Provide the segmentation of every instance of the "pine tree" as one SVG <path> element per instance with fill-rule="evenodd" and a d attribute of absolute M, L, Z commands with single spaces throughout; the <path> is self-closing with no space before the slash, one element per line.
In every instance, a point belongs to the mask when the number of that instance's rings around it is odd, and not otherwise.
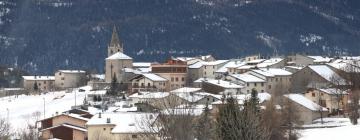
<path fill-rule="evenodd" d="M 37 82 L 35 80 L 34 86 L 33 84 L 33 89 L 34 91 L 38 91 L 39 89 Z"/>
<path fill-rule="evenodd" d="M 109 90 L 108 94 L 114 96 L 117 94 L 118 87 L 118 83 L 115 72 L 114 75 L 113 75 L 110 87 L 110 92 Z"/>
<path fill-rule="evenodd" d="M 241 114 L 239 106 L 237 103 L 235 98 L 231 97 L 227 99 L 226 98 L 226 103 L 219 107 L 219 110 L 218 115 L 216 119 L 217 125 L 217 135 L 218 139 L 223 140 L 234 140 L 238 139 L 240 140 L 244 140 L 246 139 L 242 139 L 243 133 L 242 134 L 242 129 L 243 129 L 240 123 L 240 116 Z"/>
<path fill-rule="evenodd" d="M 213 139 L 213 128 L 214 130 L 213 122 L 210 117 L 210 110 L 208 106 L 208 103 L 206 103 L 203 113 L 198 120 L 196 125 L 195 128 L 195 136 L 197 139 L 198 140 L 209 140 Z"/>

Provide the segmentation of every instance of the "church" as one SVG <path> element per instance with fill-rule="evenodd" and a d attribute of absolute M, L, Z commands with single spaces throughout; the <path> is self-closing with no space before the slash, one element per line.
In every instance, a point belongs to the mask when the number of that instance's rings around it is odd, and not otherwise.
<path fill-rule="evenodd" d="M 105 82 L 107 83 L 111 83 L 112 79 L 112 77 L 116 77 L 117 81 L 119 82 L 123 81 L 122 77 L 122 73 L 124 68 L 132 68 L 133 66 L 133 59 L 125 54 L 124 53 L 124 46 L 119 37 L 115 26 L 114 26 L 110 43 L 108 46 L 108 56 L 105 60 Z"/>

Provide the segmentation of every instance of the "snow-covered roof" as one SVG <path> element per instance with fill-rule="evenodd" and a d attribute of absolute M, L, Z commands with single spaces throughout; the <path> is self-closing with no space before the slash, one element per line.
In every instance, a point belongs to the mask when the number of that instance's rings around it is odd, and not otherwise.
<path fill-rule="evenodd" d="M 108 60 L 121 59 L 125 60 L 129 59 L 133 59 L 132 58 L 128 56 L 121 52 L 118 52 L 112 55 L 105 59 Z"/>
<path fill-rule="evenodd" d="M 148 99 L 157 99 L 166 97 L 170 95 L 170 93 L 168 92 L 138 92 L 140 93 L 136 93 L 129 96 L 129 98 L 133 98 Z"/>
<path fill-rule="evenodd" d="M 228 68 L 235 68 L 245 65 L 246 63 L 239 60 L 232 60 L 230 61 L 216 71 L 216 72 L 220 73 L 224 73 L 228 71 Z"/>
<path fill-rule="evenodd" d="M 149 67 L 151 66 L 151 63 L 149 62 L 134 62 L 133 65 L 133 67 L 144 67 L 142 68 L 146 67 L 144 68 Z"/>
<path fill-rule="evenodd" d="M 228 81 L 220 80 L 216 80 L 211 79 L 207 80 L 204 80 L 204 82 L 208 83 L 222 87 L 226 89 L 239 89 L 244 87 L 240 85 L 238 85 L 236 84 Z"/>
<path fill-rule="evenodd" d="M 192 103 L 195 102 L 196 102 L 206 97 L 207 96 L 200 95 L 195 93 L 181 92 L 183 93 L 179 92 L 177 93 L 172 93 L 175 95 L 187 101 Z"/>
<path fill-rule="evenodd" d="M 314 59 L 314 62 L 317 63 L 327 63 L 331 61 L 332 59 L 332 58 L 320 56 L 307 56 L 310 58 Z"/>
<path fill-rule="evenodd" d="M 246 62 L 247 64 L 251 63 L 252 64 L 256 63 L 257 64 L 262 62 L 266 60 L 264 59 L 253 59 L 255 60 L 251 60 Z"/>
<path fill-rule="evenodd" d="M 267 82 L 263 79 L 262 79 L 250 74 L 246 74 L 246 73 L 244 74 L 234 74 L 230 75 L 230 76 L 242 81 L 247 82 L 245 83 L 252 82 Z"/>
<path fill-rule="evenodd" d="M 99 125 L 111 125 L 115 126 L 111 131 L 111 133 L 152 133 L 154 129 L 148 128 L 150 127 L 146 125 L 149 123 L 153 123 L 156 119 L 158 114 L 150 113 L 142 113 L 136 112 L 138 113 L 132 112 L 120 112 L 118 113 L 105 113 L 101 114 L 101 117 L 99 117 L 99 114 L 94 115 L 87 123 L 86 125 L 89 127 Z"/>
<path fill-rule="evenodd" d="M 308 67 L 316 73 L 328 81 L 338 85 L 346 85 L 346 80 L 344 79 L 331 69 L 326 65 L 309 65 Z"/>
<path fill-rule="evenodd" d="M 185 115 L 198 116 L 202 114 L 204 110 L 204 108 L 207 106 L 203 105 L 179 105 L 179 106 L 169 109 L 165 109 L 161 111 L 163 114 L 168 115 Z M 209 104 L 208 107 L 211 111 L 212 107 L 211 104 L 210 106 Z"/>
<path fill-rule="evenodd" d="M 89 119 L 81 116 L 82 115 L 72 113 L 66 114 L 68 113 L 61 113 L 61 114 L 47 118 L 46 118 L 42 120 L 46 120 L 61 116 L 67 116 L 81 120 L 86 121 L 90 120 Z"/>
<path fill-rule="evenodd" d="M 156 81 L 159 82 L 163 81 L 167 81 L 168 80 L 164 78 L 155 74 L 151 73 L 145 73 L 147 74 L 142 74 L 143 76 L 152 81 Z"/>
<path fill-rule="evenodd" d="M 237 99 L 239 105 L 240 103 L 240 105 L 244 104 L 245 101 L 250 99 L 251 98 L 251 94 L 242 94 L 238 95 L 234 95 L 231 97 L 235 97 L 233 98 Z M 265 93 L 258 93 L 257 97 L 259 98 L 259 103 L 262 103 L 271 99 L 271 95 L 269 93 L 263 92 Z M 214 105 L 219 104 L 223 104 L 225 103 L 221 100 L 211 103 Z M 226 103 L 226 100 L 225 101 Z"/>
<path fill-rule="evenodd" d="M 252 71 L 267 77 L 282 76 L 288 76 L 292 75 L 292 73 L 283 69 L 277 68 L 262 68 L 260 69 L 256 69 L 252 70 Z"/>
<path fill-rule="evenodd" d="M 213 65 L 217 65 L 228 62 L 230 60 L 215 60 L 217 61 L 203 62 L 202 63 L 203 65 L 212 66 Z"/>
<path fill-rule="evenodd" d="M 248 70 L 246 69 L 251 69 L 257 67 L 254 65 L 243 65 L 236 68 L 241 70 L 242 69 Z"/>
<path fill-rule="evenodd" d="M 196 92 L 201 90 L 201 88 L 186 87 L 181 87 L 183 88 L 180 88 L 170 91 L 172 93 L 183 93 Z"/>
<path fill-rule="evenodd" d="M 285 68 L 295 69 L 300 70 L 305 67 L 299 66 L 285 66 Z"/>
<path fill-rule="evenodd" d="M 55 80 L 55 77 L 53 76 L 22 76 L 24 80 Z"/>
<path fill-rule="evenodd" d="M 271 66 L 280 62 L 284 60 L 285 59 L 279 58 L 270 58 L 272 59 L 268 59 L 258 64 L 257 63 L 257 67 L 261 68 L 265 68 L 269 66 Z"/>
<path fill-rule="evenodd" d="M 188 68 L 193 69 L 197 69 L 202 67 L 203 65 L 204 64 L 200 61 L 198 62 L 197 62 L 188 66 Z"/>
<path fill-rule="evenodd" d="M 322 107 L 319 105 L 308 99 L 304 96 L 300 94 L 286 94 L 288 95 L 284 95 L 284 96 L 297 103 L 313 111 L 319 111 L 321 109 L 323 111 L 329 111 L 326 108 Z"/>
<path fill-rule="evenodd" d="M 358 64 L 355 63 L 357 62 L 352 62 L 352 60 L 342 60 L 338 59 L 331 63 L 327 63 L 327 65 L 328 65 L 339 70 L 341 70 L 347 72 L 360 72 L 360 65 Z"/>
<path fill-rule="evenodd" d="M 73 73 L 71 74 L 80 73 L 87 73 L 85 71 L 81 70 L 58 70 L 59 72 L 64 73 Z"/>
<path fill-rule="evenodd" d="M 345 91 L 335 88 L 328 88 L 324 89 L 319 89 L 319 91 L 323 92 L 330 95 L 334 95 L 341 94 L 343 95 L 350 94 L 346 91 Z"/>
<path fill-rule="evenodd" d="M 141 71 L 130 68 L 125 68 L 124 67 L 123 72 L 128 73 L 138 74 L 142 74 L 142 72 Z"/>

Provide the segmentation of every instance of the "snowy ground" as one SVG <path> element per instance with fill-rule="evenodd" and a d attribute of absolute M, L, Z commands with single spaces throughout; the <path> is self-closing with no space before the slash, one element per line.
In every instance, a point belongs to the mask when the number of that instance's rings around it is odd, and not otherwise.
<path fill-rule="evenodd" d="M 57 112 L 61 113 L 61 112 L 69 110 L 73 106 L 75 105 L 75 91 L 76 93 L 76 101 L 77 105 L 82 104 L 86 94 L 90 89 L 90 87 L 83 87 L 86 91 L 86 92 L 80 92 L 74 89 L 74 91 L 70 93 L 66 93 L 65 91 L 51 92 L 41 95 L 32 95 L 28 96 L 22 95 L 15 98 L 15 96 L 7 97 L 0 98 L 0 117 L 5 119 L 9 119 L 13 131 L 25 128 L 28 123 L 32 123 L 39 119 L 44 119 L 44 99 L 45 101 L 45 117 L 51 117 Z M 37 111 L 37 119 L 33 114 Z"/>
<path fill-rule="evenodd" d="M 325 124 L 320 124 L 319 120 L 314 121 L 317 123 L 310 125 L 303 126 L 308 128 L 313 127 L 320 127 L 324 126 L 325 127 L 330 127 L 328 128 L 314 128 L 302 130 L 300 130 L 301 136 L 300 140 L 317 140 L 321 139 L 328 140 L 337 140 L 341 139 L 348 140 L 360 140 L 360 136 L 358 134 L 360 131 L 360 125 L 351 125 L 351 124 L 348 118 L 325 118 L 324 120 Z"/>

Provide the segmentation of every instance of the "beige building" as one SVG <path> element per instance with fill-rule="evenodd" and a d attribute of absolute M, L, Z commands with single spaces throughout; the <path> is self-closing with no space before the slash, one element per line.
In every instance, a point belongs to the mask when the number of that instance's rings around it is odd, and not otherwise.
<path fill-rule="evenodd" d="M 169 85 L 168 80 L 155 74 L 150 73 L 146 73 L 144 74 L 138 75 L 131 79 L 131 87 L 132 93 L 142 91 L 158 91 L 163 92 L 169 89 Z"/>
<path fill-rule="evenodd" d="M 92 117 L 86 124 L 88 132 L 88 140 L 106 140 L 104 139 L 111 140 L 153 140 L 159 139 L 157 135 L 156 136 L 157 132 L 150 128 L 152 127 L 145 124 L 150 124 L 154 123 L 157 116 L 157 114 L 147 113 L 126 113 L 110 113 L 98 114 Z"/>
<path fill-rule="evenodd" d="M 86 85 L 87 81 L 86 76 L 86 72 L 81 70 L 58 70 L 55 74 L 55 88 L 59 89 L 63 89 L 72 88 L 78 87 Z"/>
<path fill-rule="evenodd" d="M 291 83 L 292 73 L 289 72 L 285 70 L 277 68 L 263 68 L 259 69 L 253 69 L 246 73 L 257 77 L 265 80 L 266 81 L 266 85 L 265 92 L 267 92 L 274 96 L 274 95 L 279 96 L 277 95 L 282 95 L 286 93 L 289 93 L 291 85 Z"/>
<path fill-rule="evenodd" d="M 208 62 L 200 61 L 188 66 L 188 71 L 189 83 L 191 83 L 196 80 L 203 77 L 214 79 L 216 78 L 220 78 L 221 74 L 220 76 L 216 71 L 225 65 L 228 61 L 229 60 L 217 60 L 215 61 L 210 61 Z"/>
<path fill-rule="evenodd" d="M 40 130 L 42 139 L 49 139 L 53 138 L 71 140 L 86 140 L 87 138 L 87 130 L 85 127 L 85 125 L 89 119 L 93 116 L 87 113 L 79 114 L 81 112 L 77 112 L 77 114 L 73 113 L 65 113 L 48 118 L 41 120 L 41 126 Z"/>
<path fill-rule="evenodd" d="M 305 55 L 297 54 L 294 56 L 289 56 L 288 59 L 288 63 L 295 64 L 293 65 L 300 66 L 306 66 L 316 64 L 322 64 L 329 63 L 332 59 L 332 58 L 320 56 L 311 56 Z"/>
<path fill-rule="evenodd" d="M 310 65 L 293 74 L 292 83 L 292 92 L 300 92 L 304 93 L 308 88 L 326 88 L 334 86 L 345 86 L 347 85 L 346 80 L 326 65 Z"/>
<path fill-rule="evenodd" d="M 266 85 L 267 85 L 265 80 L 250 74 L 235 74 L 228 76 L 228 79 L 237 84 L 242 85 L 245 87 L 242 89 L 241 90 L 242 93 L 246 93 L 247 94 L 251 93 L 252 89 L 254 89 L 259 92 L 261 92 L 261 93 L 266 91 Z"/>
<path fill-rule="evenodd" d="M 23 87 L 27 90 L 34 90 L 35 84 L 37 84 L 38 90 L 43 91 L 50 91 L 54 90 L 55 77 L 53 76 L 23 76 Z"/>
<path fill-rule="evenodd" d="M 315 103 L 320 105 L 328 109 L 330 113 L 336 112 L 338 109 L 344 111 L 345 111 L 347 106 L 348 100 L 348 93 L 339 89 L 332 88 L 329 88 L 325 89 L 312 89 L 305 93 L 305 97 L 309 99 Z"/>
<path fill-rule="evenodd" d="M 328 110 L 325 108 L 313 102 L 302 95 L 298 94 L 288 94 L 284 95 L 285 98 L 284 103 L 288 103 L 291 107 L 298 117 L 300 124 L 311 124 L 313 120 L 318 119 L 322 116 L 321 115 L 324 117 L 327 117 L 328 115 Z"/>
<path fill-rule="evenodd" d="M 166 90 L 168 91 L 182 87 L 186 86 L 187 82 L 187 71 L 188 71 L 186 62 L 185 62 L 178 60 L 173 59 L 169 59 L 166 63 L 160 64 L 152 64 L 151 67 L 151 72 L 160 76 L 168 80 L 169 82 L 169 89 Z"/>

